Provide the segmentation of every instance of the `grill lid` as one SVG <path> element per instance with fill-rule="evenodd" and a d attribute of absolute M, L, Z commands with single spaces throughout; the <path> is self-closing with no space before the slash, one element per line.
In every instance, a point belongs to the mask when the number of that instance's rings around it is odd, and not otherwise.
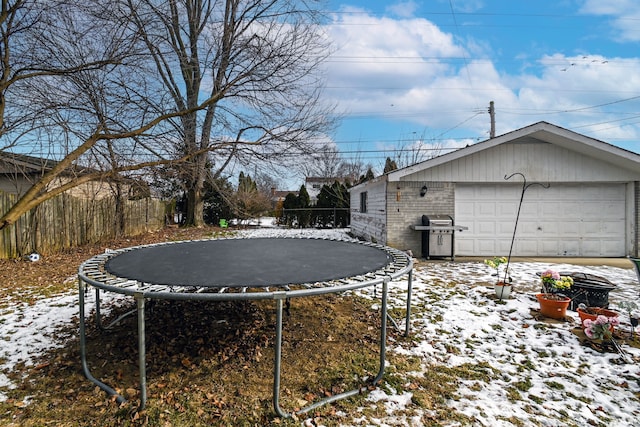
<path fill-rule="evenodd" d="M 440 226 L 445 227 L 453 225 L 453 220 L 451 216 L 447 215 L 422 215 L 422 226 L 428 226 L 435 227 Z"/>

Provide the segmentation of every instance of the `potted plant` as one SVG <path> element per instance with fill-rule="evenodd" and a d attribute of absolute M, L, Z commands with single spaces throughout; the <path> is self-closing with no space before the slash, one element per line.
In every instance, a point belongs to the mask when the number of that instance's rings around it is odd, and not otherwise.
<path fill-rule="evenodd" d="M 568 307 L 571 299 L 562 293 L 568 291 L 573 284 L 573 279 L 569 276 L 562 276 L 557 272 L 553 270 L 547 270 L 541 274 L 542 284 L 542 293 L 535 294 L 540 306 L 540 312 L 545 316 L 559 320 L 566 317 L 566 310 Z"/>
<path fill-rule="evenodd" d="M 584 324 L 584 321 L 588 319 L 594 321 L 596 320 L 598 316 L 613 317 L 618 317 L 619 313 L 618 312 L 601 307 L 588 307 L 584 304 L 580 304 L 576 310 L 580 318 L 581 324 Z"/>
<path fill-rule="evenodd" d="M 610 341 L 613 335 L 614 327 L 620 324 L 617 316 L 612 317 L 608 317 L 604 315 L 598 315 L 595 320 L 589 319 L 585 319 L 583 323 L 585 333 L 589 339 L 596 340 Z"/>
<path fill-rule="evenodd" d="M 500 265 L 508 263 L 508 259 L 505 257 L 497 257 L 497 256 L 490 259 L 485 259 L 484 264 L 492 268 L 496 269 L 495 275 L 498 279 L 494 285 L 494 290 L 497 298 L 501 299 L 500 300 L 509 298 L 512 288 L 511 279 L 508 275 L 508 271 L 509 270 L 505 269 L 503 279 L 500 278 Z"/>

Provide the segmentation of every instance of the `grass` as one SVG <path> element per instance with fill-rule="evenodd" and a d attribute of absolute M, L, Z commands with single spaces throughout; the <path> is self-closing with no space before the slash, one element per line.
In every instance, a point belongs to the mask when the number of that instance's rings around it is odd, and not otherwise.
<path fill-rule="evenodd" d="M 17 388 L 2 391 L 9 399 L 0 403 L 0 425 L 10 427 L 53 426 L 157 426 L 161 427 L 236 426 L 300 426 L 302 419 L 310 419 L 305 425 L 335 426 L 340 425 L 365 426 L 388 421 L 389 400 L 371 400 L 367 392 L 326 405 L 298 417 L 282 419 L 275 414 L 272 403 L 275 314 L 273 301 L 232 303 L 176 302 L 160 301 L 147 305 L 147 365 L 148 399 L 146 408 L 139 411 L 136 317 L 128 317 L 107 334 L 88 322 L 89 364 L 92 372 L 129 399 L 120 405 L 84 377 L 80 365 L 76 319 L 55 331 L 62 347 L 48 351 L 31 366 L 20 364 L 6 374 Z M 451 408 L 460 401 L 480 418 L 487 410 L 475 396 L 484 391 L 492 392 L 496 381 L 504 383 L 505 405 L 515 402 L 529 414 L 555 418 L 560 422 L 572 425 L 560 411 L 549 413 L 540 407 L 549 399 L 549 391 L 581 405 L 592 402 L 574 395 L 558 381 L 544 380 L 544 392 L 532 387 L 532 371 L 557 353 L 553 348 L 522 345 L 516 351 L 524 357 L 513 361 L 517 374 L 512 376 L 492 366 L 501 361 L 473 363 L 450 366 L 446 360 L 466 348 L 472 353 L 479 352 L 488 338 L 470 337 L 463 340 L 464 348 L 449 341 L 458 334 L 455 326 L 443 325 L 442 300 L 462 293 L 450 282 L 442 282 L 438 292 L 428 290 L 414 295 L 412 318 L 434 324 L 428 337 L 417 330 L 408 338 L 389 327 L 390 347 L 409 350 L 425 340 L 438 346 L 437 354 L 422 357 L 389 350 L 386 356 L 387 367 L 378 388 L 409 403 L 393 407 L 393 416 L 410 424 L 426 426 L 457 425 L 478 425 L 479 420 Z M 291 314 L 284 317 L 282 372 L 280 403 L 286 413 L 326 396 L 358 387 L 377 374 L 380 316 L 377 299 L 342 294 L 292 300 Z M 136 238 L 129 238 L 46 256 L 38 263 L 0 260 L 0 312 L 21 311 L 21 305 L 76 291 L 74 279 L 79 263 L 106 249 L 167 240 L 181 240 L 214 236 L 215 230 L 172 229 Z M 400 291 L 391 311 L 396 320 L 404 317 L 405 309 Z M 507 411 L 502 419 L 516 426 L 529 425 Z M 127 304 L 112 307 L 109 317 L 114 318 L 133 307 Z M 482 323 L 489 336 L 502 333 L 499 326 L 490 322 Z M 589 373 L 587 360 L 579 366 L 570 380 Z M 554 332 L 545 322 L 533 322 L 531 327 L 542 332 Z M 481 306 L 494 302 L 480 299 L 476 314 L 486 316 Z M 640 382 L 632 373 L 618 381 Z M 604 426 L 608 420 L 603 413 L 600 417 Z"/>
<path fill-rule="evenodd" d="M 145 410 L 139 410 L 136 318 L 130 315 L 109 332 L 98 330 L 91 320 L 87 326 L 88 361 L 92 374 L 112 386 L 129 400 L 120 404 L 86 379 L 80 367 L 77 318 L 55 333 L 65 339 L 61 347 L 47 352 L 30 367 L 19 363 L 12 372 L 4 372 L 17 387 L 3 391 L 9 398 L 0 404 L 0 425 L 11 427 L 24 426 L 151 426 L 300 426 L 300 419 L 277 417 L 272 403 L 275 312 L 272 302 L 216 303 L 158 301 L 148 304 L 146 324 L 148 401 Z M 379 361 L 378 350 L 380 314 L 371 308 L 375 301 L 348 295 L 331 295 L 292 300 L 291 314 L 284 318 L 282 373 L 280 405 L 286 413 L 323 397 L 358 387 L 377 374 Z M 75 274 L 80 263 L 107 248 L 115 248 L 167 240 L 180 240 L 215 236 L 216 230 L 170 229 L 147 235 L 94 245 L 45 256 L 37 263 L 0 259 L 1 308 L 8 312 L 12 307 L 76 291 Z M 431 367 L 428 374 L 408 380 L 407 372 L 420 370 L 422 359 L 389 353 L 384 377 L 379 386 L 397 393 L 413 393 L 412 403 L 406 408 L 396 410 L 397 415 L 418 416 L 424 426 L 453 422 L 469 423 L 469 419 L 448 409 L 447 400 L 455 397 L 460 379 L 472 379 L 479 385 L 490 377 L 487 366 Z M 300 417 L 311 417 L 315 423 L 331 426 L 368 416 L 385 416 L 384 402 L 365 402 L 366 393 L 320 407 Z M 108 318 L 115 318 L 133 307 L 127 303 L 112 308 Z M 397 344 L 410 343 L 414 338 L 406 338 L 390 329 L 388 334 Z M 405 315 L 402 307 L 392 311 L 396 319 Z"/>

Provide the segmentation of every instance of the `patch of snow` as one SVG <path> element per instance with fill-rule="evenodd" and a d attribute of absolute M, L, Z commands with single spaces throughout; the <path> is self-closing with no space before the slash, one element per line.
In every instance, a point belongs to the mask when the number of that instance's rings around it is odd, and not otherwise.
<path fill-rule="evenodd" d="M 491 381 L 465 380 L 460 382 L 456 398 L 447 402 L 451 410 L 467 416 L 478 426 L 512 426 L 511 418 L 525 425 L 557 426 L 568 422 L 573 425 L 605 424 L 609 426 L 635 425 L 640 417 L 640 350 L 627 346 L 622 349 L 636 362 L 628 363 L 618 354 L 602 354 L 582 345 L 571 331 L 579 322 L 576 312 L 568 312 L 574 322 L 544 322 L 534 319 L 531 310 L 539 307 L 534 296 L 539 287 L 539 279 L 534 273 L 551 268 L 561 271 L 578 271 L 606 277 L 618 286 L 609 295 L 611 307 L 624 300 L 638 301 L 638 282 L 634 270 L 603 266 L 588 266 L 527 262 L 511 263 L 510 270 L 515 285 L 511 298 L 499 304 L 493 295 L 491 269 L 479 262 L 427 262 L 414 269 L 411 329 L 412 340 L 405 342 L 390 341 L 387 351 L 420 358 L 420 371 L 406 373 L 407 379 L 421 376 L 428 379 L 430 370 L 442 365 L 450 367 L 468 364 L 485 367 Z M 78 291 L 29 304 L 20 304 L 0 310 L 0 400 L 5 396 L 1 392 L 14 386 L 4 372 L 9 372 L 21 363 L 30 366 L 35 358 L 46 350 L 63 344 L 66 337 L 59 335 L 60 326 L 69 324 L 78 314 Z M 340 418 L 343 425 L 420 426 L 420 414 L 431 415 L 426 409 L 412 406 L 412 393 L 400 393 L 382 386 L 368 395 L 369 404 L 383 404 L 386 415 L 382 418 L 360 416 L 349 420 L 344 413 Z M 309 237 L 348 239 L 347 230 L 281 229 L 261 220 L 259 228 L 241 230 L 239 235 L 247 237 Z M 403 279 L 392 282 L 390 288 L 390 306 L 404 307 L 407 282 Z M 102 292 L 102 300 L 105 307 L 119 297 Z M 87 298 L 87 313 L 91 313 L 94 303 L 91 291 Z M 621 313 L 623 331 L 631 330 L 625 314 Z M 370 289 L 358 291 L 377 304 Z"/>

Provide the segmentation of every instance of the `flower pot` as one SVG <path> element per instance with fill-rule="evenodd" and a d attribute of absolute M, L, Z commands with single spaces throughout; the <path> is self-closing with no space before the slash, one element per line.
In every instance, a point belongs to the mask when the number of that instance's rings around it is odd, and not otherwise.
<path fill-rule="evenodd" d="M 576 309 L 580 318 L 581 325 L 584 325 L 584 320 L 589 319 L 595 321 L 599 315 L 603 315 L 607 317 L 618 317 L 619 313 L 614 311 L 599 307 L 587 307 L 586 311 L 580 308 Z M 613 325 L 609 329 L 612 333 L 614 329 Z"/>
<path fill-rule="evenodd" d="M 499 282 L 494 285 L 494 289 L 496 297 L 499 299 L 507 299 L 511 296 L 510 295 L 512 289 L 512 285 L 510 284 L 506 284 L 502 282 Z"/>
<path fill-rule="evenodd" d="M 566 318 L 566 311 L 571 300 L 570 298 L 551 294 L 540 293 L 535 295 L 540 305 L 540 313 L 544 316 L 559 320 Z"/>

